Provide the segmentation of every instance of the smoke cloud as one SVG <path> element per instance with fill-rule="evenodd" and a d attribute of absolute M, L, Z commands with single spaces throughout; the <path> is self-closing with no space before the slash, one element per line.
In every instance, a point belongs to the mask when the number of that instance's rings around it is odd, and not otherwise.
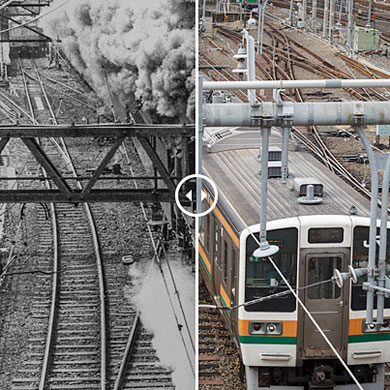
<path fill-rule="evenodd" d="M 194 121 L 195 85 L 195 34 L 194 30 L 195 8 L 195 1 L 155 0 L 72 0 L 59 10 L 40 21 L 44 31 L 53 37 L 61 39 L 63 49 L 73 65 L 93 87 L 106 102 L 112 101 L 115 106 L 131 106 L 135 99 L 143 103 L 143 108 L 148 110 L 153 116 L 168 117 L 171 121 L 190 122 Z M 57 6 L 62 1 L 56 0 L 52 6 Z"/>

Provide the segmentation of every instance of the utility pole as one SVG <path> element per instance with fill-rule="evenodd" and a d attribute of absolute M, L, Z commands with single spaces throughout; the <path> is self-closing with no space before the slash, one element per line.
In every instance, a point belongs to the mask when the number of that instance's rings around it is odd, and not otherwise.
<path fill-rule="evenodd" d="M 368 17 L 366 26 L 368 29 L 371 25 L 371 21 L 372 7 L 372 0 L 369 0 L 369 1 Z"/>
<path fill-rule="evenodd" d="M 312 5 L 312 28 L 314 32 L 315 35 L 316 33 L 316 27 L 317 9 L 317 0 L 313 0 Z"/>
<path fill-rule="evenodd" d="M 342 25 L 341 21 L 342 19 L 343 0 L 339 0 L 339 11 L 337 25 L 338 29 L 341 29 Z"/>
<path fill-rule="evenodd" d="M 259 14 L 258 21 L 258 25 L 257 46 L 257 55 L 262 54 L 263 44 L 263 36 L 265 17 L 265 11 L 268 0 L 259 0 L 258 7 Z"/>
<path fill-rule="evenodd" d="M 328 30 L 329 9 L 329 0 L 325 0 L 324 5 L 324 10 L 323 27 L 323 31 L 322 36 L 325 40 L 327 38 Z"/>
<path fill-rule="evenodd" d="M 306 27 L 307 11 L 307 0 L 303 0 L 303 5 L 302 20 L 304 23 L 304 28 L 306 31 Z"/>
<path fill-rule="evenodd" d="M 290 0 L 290 4 L 289 17 L 290 24 L 292 27 L 293 23 L 293 0 Z"/>
<path fill-rule="evenodd" d="M 332 45 L 333 43 L 334 26 L 335 14 L 335 6 L 336 0 L 330 0 L 330 8 L 329 27 L 329 40 Z"/>
<path fill-rule="evenodd" d="M 354 0 L 348 0 L 347 7 L 348 20 L 347 33 L 346 51 L 348 56 L 351 56 L 353 53 L 353 41 L 354 21 L 354 16 L 353 12 L 354 6 Z"/>

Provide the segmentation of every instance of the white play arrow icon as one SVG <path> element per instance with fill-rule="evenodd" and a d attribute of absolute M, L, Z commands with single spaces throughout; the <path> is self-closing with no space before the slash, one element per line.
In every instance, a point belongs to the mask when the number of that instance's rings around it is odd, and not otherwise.
<path fill-rule="evenodd" d="M 185 196 L 191 201 L 193 200 L 192 195 L 192 190 L 190 190 Z M 207 197 L 207 196 L 206 192 L 202 190 L 201 195 L 201 201 L 205 200 Z"/>

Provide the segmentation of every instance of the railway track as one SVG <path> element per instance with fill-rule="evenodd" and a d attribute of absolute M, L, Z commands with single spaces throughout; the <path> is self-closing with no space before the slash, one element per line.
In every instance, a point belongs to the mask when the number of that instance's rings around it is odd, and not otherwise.
<path fill-rule="evenodd" d="M 119 287 L 116 266 L 107 275 L 103 266 L 98 232 L 99 228 L 95 223 L 94 214 L 101 215 L 100 209 L 96 207 L 94 213 L 88 204 L 76 207 L 70 204 L 60 204 L 50 209 L 51 225 L 46 219 L 40 226 L 39 253 L 51 254 L 55 260 L 49 259 L 41 265 L 47 273 L 42 288 L 37 289 L 33 299 L 34 323 L 30 330 L 29 351 L 23 358 L 17 374 L 12 381 L 12 390 L 77 389 L 158 389 L 173 390 L 172 371 L 161 365 L 152 344 L 152 334 L 143 328 L 138 311 L 124 297 Z M 58 123 L 56 116 L 36 65 L 25 60 L 20 60 L 23 84 L 28 110 L 25 114 L 32 123 Z M 76 176 L 77 172 L 64 140 L 38 140 L 57 166 L 61 166 L 61 173 L 69 177 Z M 28 68 L 35 73 L 35 80 L 26 72 Z M 72 186 L 81 186 L 79 181 L 71 180 Z M 14 110 L 25 110 L 15 104 Z M 46 180 L 46 185 L 52 185 L 51 180 Z"/>
<path fill-rule="evenodd" d="M 372 13 L 376 15 L 375 20 L 383 22 L 390 22 L 390 16 L 389 18 L 390 10 L 388 4 L 381 4 L 376 2 L 374 5 L 373 11 Z M 364 10 L 364 13 L 358 14 L 355 6 L 355 11 L 357 16 L 356 25 L 360 27 L 365 27 L 367 22 L 368 10 L 367 2 L 361 2 L 365 7 L 360 9 Z M 289 3 L 282 0 L 273 1 L 273 5 L 279 8 L 289 9 L 290 6 Z M 317 4 L 317 17 L 322 19 L 324 14 L 323 9 L 323 4 L 321 9 L 321 4 Z M 387 31 L 383 31 L 381 38 L 386 42 L 390 42 L 390 35 Z M 346 26 L 348 22 L 347 18 L 344 14 L 341 19 L 342 24 Z M 307 11 L 311 17 L 311 4 L 308 4 Z M 338 21 L 338 13 L 336 13 L 336 18 Z"/>
<path fill-rule="evenodd" d="M 240 374 L 239 355 L 230 334 L 226 328 L 222 318 L 217 311 L 202 309 L 199 313 L 199 390 L 242 390 L 246 389 L 245 384 L 240 381 L 240 375 L 243 379 L 243 373 Z M 202 282 L 199 286 L 199 302 L 203 304 L 213 304 L 210 295 Z"/>
<path fill-rule="evenodd" d="M 370 198 L 371 194 L 369 190 L 344 167 L 327 147 L 323 141 L 321 136 L 317 129 L 313 128 L 311 134 L 313 141 L 298 129 L 294 127 L 293 135 L 313 153 L 316 157 L 337 174 L 352 185 L 356 189 Z M 266 22 L 267 27 L 271 30 L 266 32 L 274 36 L 273 42 L 274 44 L 270 51 L 272 54 L 276 52 L 275 47 L 277 42 L 282 43 L 285 47 L 284 53 L 288 52 L 285 56 L 286 66 L 287 72 L 269 56 L 264 53 L 262 57 L 266 60 L 266 65 L 263 69 L 268 66 L 276 76 L 279 74 L 285 79 L 294 79 L 293 66 L 296 64 L 291 62 L 291 56 L 289 62 L 288 51 L 301 55 L 303 55 L 299 49 L 303 49 L 309 54 L 321 61 L 324 62 L 317 54 L 301 45 L 270 24 Z M 232 31 L 222 26 L 218 26 L 218 30 L 221 34 L 237 43 L 241 41 L 241 34 L 235 31 Z M 362 100 L 369 100 L 371 91 L 362 91 L 369 95 L 366 97 L 355 90 L 350 89 L 346 90 L 354 96 L 357 92 Z M 333 68 L 334 72 L 332 78 L 342 75 L 342 79 L 347 77 L 341 74 L 341 70 L 327 63 L 329 69 Z M 295 91 L 295 96 L 298 101 L 303 101 L 303 97 L 299 91 Z M 309 58 L 303 57 L 306 62 L 311 65 L 314 61 Z M 330 73 L 323 72 L 322 77 L 328 78 Z M 383 101 L 388 99 L 379 94 Z M 372 97 L 377 97 L 376 90 Z M 373 146 L 378 151 L 383 152 L 374 146 Z M 290 46 L 295 44 L 297 48 Z M 277 57 L 278 62 L 281 58 Z"/>

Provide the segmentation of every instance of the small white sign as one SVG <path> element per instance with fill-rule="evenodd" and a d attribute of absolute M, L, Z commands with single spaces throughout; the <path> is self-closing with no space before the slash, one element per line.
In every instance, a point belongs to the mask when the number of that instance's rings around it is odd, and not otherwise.
<path fill-rule="evenodd" d="M 390 136 L 390 125 L 377 125 L 376 130 L 376 135 L 379 136 Z"/>

